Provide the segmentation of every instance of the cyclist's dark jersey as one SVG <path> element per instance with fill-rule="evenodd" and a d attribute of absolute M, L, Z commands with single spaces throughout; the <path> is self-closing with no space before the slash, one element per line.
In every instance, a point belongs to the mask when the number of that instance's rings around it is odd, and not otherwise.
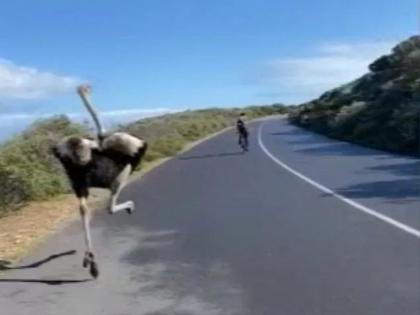
<path fill-rule="evenodd" d="M 246 128 L 245 124 L 243 120 L 239 118 L 236 123 L 236 125 L 238 132 L 244 135 L 247 135 L 248 133 L 248 132 Z"/>

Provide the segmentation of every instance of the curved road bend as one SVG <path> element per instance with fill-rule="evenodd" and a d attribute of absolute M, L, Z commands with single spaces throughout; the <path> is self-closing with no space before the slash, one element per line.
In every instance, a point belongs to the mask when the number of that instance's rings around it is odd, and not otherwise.
<path fill-rule="evenodd" d="M 306 315 L 412 315 L 420 313 L 420 238 L 416 233 L 420 230 L 419 161 L 332 140 L 292 126 L 282 119 L 271 119 L 251 125 L 251 151 L 244 155 L 239 152 L 233 132 L 229 131 L 209 140 L 173 159 L 126 188 L 122 197 L 135 199 L 138 210 L 131 216 L 122 213 L 113 217 L 99 211 L 93 221 L 93 235 L 102 274 L 97 281 L 88 281 L 88 273 L 81 268 L 83 241 L 80 222 L 75 222 L 51 238 L 21 262 L 23 269 L 9 270 L 0 279 L 0 313 L 6 315 L 41 314 L 46 315 L 95 314 L 118 315 L 138 314 L 215 315 Z M 78 249 L 77 255 L 49 256 L 73 250 Z"/>

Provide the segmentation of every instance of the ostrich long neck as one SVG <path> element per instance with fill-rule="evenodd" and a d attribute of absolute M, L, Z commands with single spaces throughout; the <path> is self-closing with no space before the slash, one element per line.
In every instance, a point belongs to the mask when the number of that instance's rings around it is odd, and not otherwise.
<path fill-rule="evenodd" d="M 81 98 L 85 106 L 91 115 L 93 119 L 97 129 L 98 133 L 98 137 L 100 138 L 105 134 L 105 130 L 100 122 L 96 111 L 90 101 L 87 95 L 83 93 L 80 93 Z"/>

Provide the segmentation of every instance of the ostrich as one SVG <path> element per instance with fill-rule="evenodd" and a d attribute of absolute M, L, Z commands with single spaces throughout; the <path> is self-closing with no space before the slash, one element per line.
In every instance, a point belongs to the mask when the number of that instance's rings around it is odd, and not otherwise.
<path fill-rule="evenodd" d="M 98 131 L 97 140 L 76 136 L 66 137 L 52 148 L 53 153 L 62 165 L 68 177 L 74 192 L 79 201 L 79 208 L 84 230 L 86 246 L 86 250 L 83 261 L 83 268 L 89 267 L 90 274 L 96 279 L 100 273 L 95 258 L 90 233 L 90 215 L 86 200 L 89 196 L 89 188 L 94 187 L 109 189 L 111 194 L 108 210 L 111 214 L 124 210 L 130 214 L 134 211 L 134 201 L 128 201 L 117 204 L 118 195 L 126 183 L 129 176 L 139 164 L 147 149 L 147 144 L 144 140 L 122 132 L 106 134 L 92 105 L 90 99 L 91 90 L 89 85 L 83 85 L 78 87 L 77 91 L 83 103 L 91 115 Z"/>

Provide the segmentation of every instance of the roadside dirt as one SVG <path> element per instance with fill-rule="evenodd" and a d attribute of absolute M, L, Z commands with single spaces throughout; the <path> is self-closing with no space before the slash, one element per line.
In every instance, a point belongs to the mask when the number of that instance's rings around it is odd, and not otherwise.
<path fill-rule="evenodd" d="M 0 219 L 0 263 L 14 262 L 20 258 L 32 248 L 39 244 L 45 237 L 61 228 L 70 221 L 79 217 L 78 205 L 77 200 L 73 195 L 63 195 L 48 201 L 32 202 L 22 208 L 18 211 L 10 214 Z M 89 203 L 92 208 L 98 208 L 106 199 L 106 191 L 93 191 L 91 199 Z"/>

